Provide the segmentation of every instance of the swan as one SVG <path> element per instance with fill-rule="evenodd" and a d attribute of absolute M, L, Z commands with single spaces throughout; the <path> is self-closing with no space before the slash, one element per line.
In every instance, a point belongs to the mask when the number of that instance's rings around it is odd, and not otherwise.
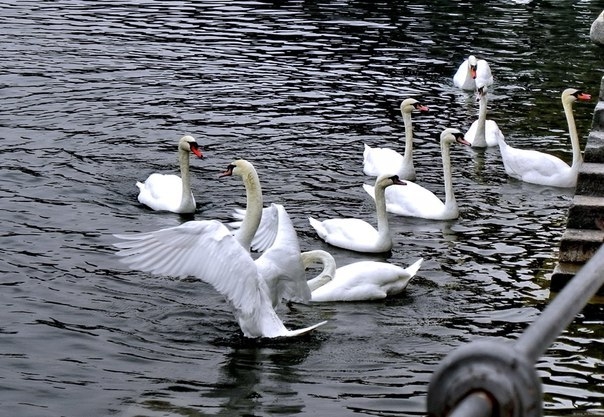
<path fill-rule="evenodd" d="M 455 86 L 464 90 L 476 90 L 476 84 L 479 80 L 484 85 L 490 86 L 493 82 L 493 79 L 489 64 L 485 59 L 476 59 L 475 55 L 470 55 L 459 67 L 453 78 L 453 81 Z"/>
<path fill-rule="evenodd" d="M 384 194 L 386 188 L 392 185 L 406 185 L 396 175 L 390 176 L 387 174 L 383 174 L 376 179 L 375 184 L 376 196 L 375 200 L 377 219 L 377 230 L 371 225 L 364 220 L 353 218 L 327 219 L 327 220 L 319 221 L 312 217 L 309 217 L 310 224 L 315 230 L 321 239 L 332 245 L 357 252 L 378 253 L 390 251 L 393 245 L 392 238 L 390 234 Z"/>
<path fill-rule="evenodd" d="M 592 23 L 590 27 L 590 38 L 592 42 L 600 46 L 604 46 L 604 10 Z"/>
<path fill-rule="evenodd" d="M 399 294 L 406 288 L 412 277 L 416 275 L 423 261 L 421 258 L 406 269 L 386 262 L 366 261 L 356 262 L 336 269 L 336 263 L 331 253 L 321 250 L 314 250 L 301 253 L 303 263 L 306 269 L 317 261 L 323 264 L 323 271 L 316 277 L 307 282 L 312 292 L 311 301 L 316 302 L 347 301 L 361 301 L 382 299 Z"/>
<path fill-rule="evenodd" d="M 479 115 L 478 119 L 474 121 L 464 136 L 465 140 L 470 143 L 472 147 L 489 147 L 498 145 L 498 137 L 503 135 L 496 122 L 495 121 L 486 119 L 487 111 L 487 86 L 477 84 L 477 99 L 479 102 Z"/>
<path fill-rule="evenodd" d="M 404 216 L 424 218 L 434 220 L 445 220 L 456 219 L 459 215 L 458 205 L 455 199 L 452 183 L 452 178 L 450 156 L 450 146 L 454 143 L 469 145 L 464 139 L 463 135 L 459 130 L 451 128 L 447 128 L 440 134 L 440 142 L 443 165 L 443 171 L 445 190 L 445 200 L 444 204 L 435 194 L 423 187 L 412 182 L 407 182 L 406 187 L 393 187 L 386 190 L 385 195 L 386 207 L 387 211 Z M 368 194 L 375 198 L 375 187 L 363 183 L 363 187 Z"/>
<path fill-rule="evenodd" d="M 363 171 L 365 175 L 376 176 L 385 173 L 392 175 L 397 175 L 402 179 L 414 180 L 416 176 L 413 161 L 412 151 L 413 145 L 413 133 L 411 117 L 412 110 L 428 111 L 428 107 L 423 105 L 416 99 L 410 98 L 403 101 L 400 107 L 403 118 L 405 129 L 405 147 L 404 156 L 390 148 L 381 148 L 377 147 L 373 148 L 365 144 L 363 155 L 364 159 L 363 164 Z"/>
<path fill-rule="evenodd" d="M 242 177 L 246 190 L 246 209 L 235 211 L 236 217 L 241 221 L 229 224 L 235 238 L 248 253 L 251 249 L 264 252 L 264 255 L 257 259 L 258 266 L 263 272 L 262 276 L 266 283 L 273 307 L 277 307 L 283 300 L 305 303 L 310 300 L 310 292 L 304 276 L 304 269 L 300 256 L 300 249 L 297 234 L 290 218 L 283 205 L 273 204 L 263 209 L 263 200 L 261 187 L 258 175 L 254 167 L 249 161 L 241 159 L 230 164 L 221 176 L 236 175 Z"/>
<path fill-rule="evenodd" d="M 193 152 L 198 158 L 203 158 L 201 151 L 193 136 L 185 135 L 179 141 L 178 150 L 181 178 L 176 175 L 153 173 L 146 179 L 144 183 L 136 182 L 136 186 L 139 188 L 138 201 L 156 211 L 168 211 L 176 213 L 193 213 L 196 208 L 195 200 L 191 191 L 190 183 L 189 162 L 189 152 Z"/>
<path fill-rule="evenodd" d="M 592 96 L 574 88 L 567 88 L 562 93 L 561 98 L 568 125 L 572 148 L 573 157 L 571 166 L 555 156 L 534 150 L 520 149 L 507 145 L 503 137 L 499 138 L 499 144 L 501 156 L 506 173 L 510 176 L 525 182 L 542 185 L 568 188 L 576 186 L 578 174 L 582 161 L 579 139 L 573 114 L 572 105 L 576 100 L 589 100 Z"/>
<path fill-rule="evenodd" d="M 194 276 L 210 284 L 227 299 L 245 337 L 252 338 L 265 337 L 269 338 L 298 336 L 327 323 L 324 321 L 309 327 L 295 330 L 288 330 L 276 314 L 271 294 L 274 290 L 268 287 L 271 285 L 278 289 L 279 277 L 290 276 L 296 273 L 304 280 L 304 269 L 297 240 L 289 245 L 281 245 L 274 252 L 271 248 L 254 261 L 249 252 L 226 226 L 217 220 L 205 220 L 201 221 L 190 221 L 178 226 L 145 233 L 114 235 L 122 241 L 113 244 L 120 249 L 117 253 L 122 261 L 134 269 L 152 273 L 173 276 Z M 232 163 L 222 175 L 240 175 L 245 182 L 249 174 L 249 165 L 239 160 Z"/>

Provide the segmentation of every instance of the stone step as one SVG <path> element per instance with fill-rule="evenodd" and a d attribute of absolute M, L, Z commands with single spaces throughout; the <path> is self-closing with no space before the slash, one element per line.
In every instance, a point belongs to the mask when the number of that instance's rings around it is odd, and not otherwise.
<path fill-rule="evenodd" d="M 562 262 L 557 264 L 552 274 L 550 281 L 550 290 L 554 292 L 560 292 L 568 282 L 570 282 L 583 266 L 583 263 L 574 263 Z M 601 286 L 597 293 L 599 295 L 604 295 L 604 286 Z"/>
<path fill-rule="evenodd" d="M 604 163 L 604 131 L 592 130 L 589 135 L 585 148 L 584 153 L 584 162 L 589 163 Z M 602 113 L 604 114 L 604 110 Z"/>
<path fill-rule="evenodd" d="M 567 228 L 563 235 L 560 243 L 559 256 L 559 261 L 562 263 L 584 263 L 588 261 L 599 248 L 604 241 L 604 231 L 600 230 L 584 230 Z"/>
<path fill-rule="evenodd" d="M 584 162 L 579 172 L 577 186 L 575 192 L 576 194 L 592 196 L 600 196 L 604 195 L 604 164 L 588 162 Z"/>
<path fill-rule="evenodd" d="M 604 222 L 604 197 L 598 196 L 575 195 L 569 209 L 567 223 L 567 228 L 576 229 L 597 229 L 600 227 L 595 221 Z"/>

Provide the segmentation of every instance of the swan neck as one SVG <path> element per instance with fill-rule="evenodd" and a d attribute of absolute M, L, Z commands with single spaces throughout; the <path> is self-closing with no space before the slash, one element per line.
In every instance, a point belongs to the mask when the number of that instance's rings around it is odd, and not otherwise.
<path fill-rule="evenodd" d="M 262 216 L 263 200 L 260 182 L 256 171 L 253 168 L 243 173 L 242 178 L 246 191 L 246 210 L 245 215 L 237 234 L 238 241 L 245 249 L 249 251 L 255 234 L 259 226 Z"/>
<path fill-rule="evenodd" d="M 476 146 L 476 141 L 478 140 L 486 146 L 485 130 L 487 111 L 487 97 L 483 94 L 480 99 L 479 104 L 479 112 L 477 128 L 474 143 Z"/>
<path fill-rule="evenodd" d="M 582 162 L 582 158 L 580 144 L 571 102 L 564 102 L 563 106 L 568 125 L 569 133 L 571 141 L 573 158 L 571 167 L 577 170 L 579 169 L 579 166 Z"/>
<path fill-rule="evenodd" d="M 314 250 L 301 253 L 301 258 L 304 268 L 306 269 L 316 262 L 322 263 L 323 267 L 322 271 L 314 278 L 310 279 L 307 283 L 311 292 L 314 291 L 332 280 L 336 272 L 336 264 L 334 258 L 328 252 L 321 250 Z"/>
<path fill-rule="evenodd" d="M 405 148 L 403 158 L 405 163 L 408 163 L 412 161 L 413 143 L 413 132 L 412 119 L 411 112 L 403 112 L 402 117 L 403 115 L 403 119 L 405 130 Z"/>
<path fill-rule="evenodd" d="M 190 181 L 190 171 L 189 152 L 183 149 L 179 149 L 179 161 L 180 171 L 182 182 L 182 197 L 180 207 L 185 208 L 193 204 L 192 197 Z"/>
<path fill-rule="evenodd" d="M 443 168 L 443 174 L 445 189 L 445 204 L 446 208 L 456 207 L 456 202 L 454 193 L 453 189 L 452 178 L 452 172 L 450 156 L 450 144 L 445 143 L 441 141 L 441 148 Z"/>

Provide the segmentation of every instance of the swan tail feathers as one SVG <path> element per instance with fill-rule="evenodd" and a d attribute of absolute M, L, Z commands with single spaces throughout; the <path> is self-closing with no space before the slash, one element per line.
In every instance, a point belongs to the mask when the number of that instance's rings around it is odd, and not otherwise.
<path fill-rule="evenodd" d="M 418 260 L 410 266 L 405 269 L 408 272 L 410 276 L 411 277 L 415 276 L 420 268 L 423 261 L 423 258 L 421 258 Z"/>
<path fill-rule="evenodd" d="M 292 337 L 301 335 L 309 332 L 327 323 L 327 321 L 323 321 L 321 322 L 316 324 L 305 328 L 294 330 L 288 330 L 286 334 L 282 336 L 288 337 Z"/>

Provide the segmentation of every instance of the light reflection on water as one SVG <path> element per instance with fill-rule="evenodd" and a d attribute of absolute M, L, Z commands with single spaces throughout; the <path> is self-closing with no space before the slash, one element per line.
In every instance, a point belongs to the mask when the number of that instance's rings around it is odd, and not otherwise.
<path fill-rule="evenodd" d="M 262 415 L 346 415 L 350 414 L 423 415 L 426 386 L 437 363 L 456 346 L 482 335 L 512 340 L 537 316 L 549 298 L 548 284 L 572 191 L 533 186 L 506 179 L 497 150 L 453 149 L 454 184 L 462 215 L 458 221 L 434 222 L 390 216 L 396 244 L 391 254 L 365 256 L 331 248 L 319 241 L 307 223 L 306 217 L 373 216 L 373 205 L 360 186 L 365 178 L 361 169 L 363 143 L 402 148 L 403 127 L 398 105 L 406 96 L 419 96 L 431 111 L 414 117 L 417 180 L 443 197 L 438 136 L 445 125 L 467 129 L 478 113 L 473 97 L 452 88 L 451 75 L 468 50 L 489 59 L 496 77 L 488 115 L 497 121 L 511 144 L 549 150 L 570 161 L 570 151 L 559 96 L 564 87 L 577 86 L 596 95 L 602 73 L 602 51 L 588 43 L 588 27 L 599 11 L 593 2 L 553 4 L 537 1 L 527 5 L 494 1 L 478 4 L 459 2 L 225 2 L 120 4 L 113 2 L 44 3 L 21 1 L 7 4 L 2 13 L 0 80 L 3 102 L 0 112 L 3 226 L 1 311 L 2 356 L 1 402 L 9 415 L 207 415 L 231 413 Z M 251 159 L 260 172 L 267 201 L 285 204 L 300 235 L 302 249 L 325 248 L 343 265 L 361 257 L 406 265 L 423 256 L 423 268 L 402 297 L 381 302 L 298 306 L 279 312 L 291 328 L 329 319 L 329 325 L 299 341 L 257 343 L 243 340 L 228 308 L 211 288 L 193 279 L 181 281 L 128 271 L 113 257 L 112 233 L 149 230 L 175 225 L 190 218 L 151 212 L 137 204 L 134 183 L 155 171 L 176 171 L 175 143 L 184 131 L 196 136 L 208 158 L 192 163 L 193 183 L 199 208 L 195 218 L 228 219 L 233 206 L 243 204 L 243 187 L 235 180 L 216 177 L 234 157 Z M 536 365 L 544 381 L 546 415 L 569 414 L 579 410 L 602 414 L 601 307 L 590 306 Z M 578 129 L 584 143 L 591 121 L 593 105 L 575 105 Z"/>

